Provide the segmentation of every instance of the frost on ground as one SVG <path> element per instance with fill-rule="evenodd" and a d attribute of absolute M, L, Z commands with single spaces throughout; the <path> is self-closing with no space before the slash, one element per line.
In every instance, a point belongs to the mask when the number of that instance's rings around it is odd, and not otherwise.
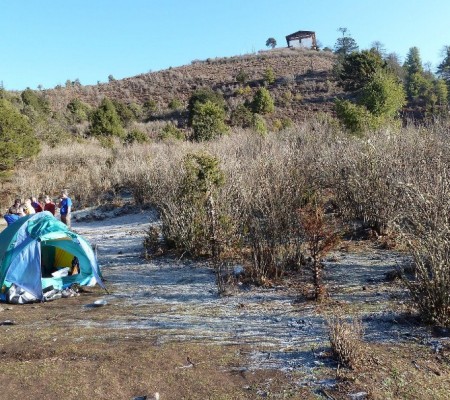
<path fill-rule="evenodd" d="M 318 312 L 317 306 L 311 302 L 298 302 L 299 294 L 292 287 L 282 286 L 269 289 L 241 286 L 233 296 L 219 297 L 216 290 L 214 273 L 205 263 L 163 258 L 148 262 L 141 257 L 143 239 L 149 226 L 158 222 L 155 214 L 149 210 L 121 215 L 113 215 L 100 221 L 81 222 L 82 218 L 73 223 L 73 228 L 88 239 L 97 249 L 97 256 L 110 294 L 105 294 L 104 298 L 113 311 L 110 317 L 100 322 L 86 319 L 83 323 L 88 325 L 130 329 L 143 329 L 154 330 L 160 342 L 175 341 L 196 341 L 204 343 L 235 344 L 249 345 L 253 350 L 248 356 L 249 363 L 248 368 L 266 368 L 310 370 L 321 363 L 316 356 L 317 350 L 328 345 L 325 312 Z M 417 328 L 398 318 L 398 314 L 383 307 L 389 301 L 402 303 L 403 291 L 384 282 L 384 274 L 394 269 L 397 263 L 402 261 L 400 256 L 385 250 L 359 253 L 335 252 L 326 263 L 326 279 L 332 302 L 337 309 L 361 316 L 366 329 L 365 340 L 392 341 L 406 340 Z"/>

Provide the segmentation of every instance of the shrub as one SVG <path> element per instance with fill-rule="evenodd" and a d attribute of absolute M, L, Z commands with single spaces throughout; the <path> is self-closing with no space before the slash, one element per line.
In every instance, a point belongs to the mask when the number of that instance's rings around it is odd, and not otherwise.
<path fill-rule="evenodd" d="M 70 116 L 70 120 L 75 123 L 80 123 L 88 120 L 91 107 L 80 100 L 76 98 L 72 100 L 67 104 L 67 109 L 69 112 Z"/>
<path fill-rule="evenodd" d="M 225 110 L 225 102 L 222 95 L 216 92 L 209 88 L 202 88 L 195 91 L 191 96 L 188 103 L 188 108 L 189 116 L 188 125 L 192 127 L 192 124 L 195 112 L 195 108 L 197 104 L 204 104 L 208 102 L 215 104 L 219 109 Z"/>
<path fill-rule="evenodd" d="M 173 139 L 179 140 L 183 140 L 185 136 L 183 132 L 179 129 L 172 123 L 167 123 L 162 129 L 158 137 L 162 140 Z"/>
<path fill-rule="evenodd" d="M 363 133 L 373 125 L 374 120 L 370 112 L 363 106 L 355 104 L 347 100 L 336 100 L 335 105 L 335 109 L 337 117 L 345 128 L 350 132 L 361 137 Z"/>
<path fill-rule="evenodd" d="M 105 97 L 97 109 L 92 112 L 90 119 L 90 131 L 89 131 L 92 136 L 102 137 L 107 137 L 116 136 L 122 138 L 125 136 L 125 132 L 123 128 L 121 120 L 118 114 L 112 101 Z"/>
<path fill-rule="evenodd" d="M 50 114 L 50 108 L 48 102 L 42 95 L 43 94 L 38 94 L 34 91 L 29 88 L 22 92 L 21 97 L 24 104 L 33 107 L 38 113 L 43 114 Z"/>
<path fill-rule="evenodd" d="M 183 106 L 182 102 L 178 99 L 175 98 L 170 100 L 168 105 L 169 109 L 174 110 L 179 110 L 183 108 Z"/>
<path fill-rule="evenodd" d="M 363 87 L 362 95 L 359 101 L 359 103 L 365 106 L 372 114 L 385 120 L 389 120 L 397 116 L 402 107 L 406 102 L 406 96 L 402 86 L 393 75 L 382 72 L 378 72 L 373 75 L 371 80 Z"/>
<path fill-rule="evenodd" d="M 415 278 L 410 280 L 403 273 L 403 280 L 410 292 L 414 303 L 425 321 L 450 328 L 450 265 L 448 257 L 450 250 L 450 175 L 447 168 L 447 161 L 440 160 L 439 159 L 431 160 L 434 165 L 422 179 L 400 186 L 407 206 L 400 215 L 397 226 L 408 245 L 414 261 L 415 271 Z"/>
<path fill-rule="evenodd" d="M 129 145 L 130 144 L 137 143 L 141 144 L 149 141 L 149 138 L 147 134 L 138 129 L 131 129 L 127 134 L 124 140 L 124 143 Z"/>
<path fill-rule="evenodd" d="M 329 156 L 329 166 L 325 169 L 333 173 L 329 183 L 334 193 L 340 212 L 346 221 L 358 221 L 364 229 L 371 228 L 378 236 L 388 233 L 400 207 L 404 207 L 403 201 L 396 188 L 396 182 L 407 179 L 408 174 L 413 176 L 411 167 L 424 156 L 415 148 L 414 142 L 423 142 L 409 131 L 404 137 L 393 135 L 388 131 L 369 134 L 367 139 L 341 138 L 339 145 L 335 142 L 333 151 Z"/>
<path fill-rule="evenodd" d="M 333 317 L 328 320 L 329 338 L 331 345 L 332 351 L 339 363 L 352 369 L 357 369 L 363 365 L 364 361 L 364 347 L 362 339 L 364 331 L 362 323 L 360 319 L 353 319 L 352 321 L 348 322 L 339 317 Z"/>
<path fill-rule="evenodd" d="M 273 112 L 275 108 L 273 99 L 269 91 L 265 88 L 259 88 L 254 97 L 252 103 L 252 108 L 254 113 L 263 114 L 267 114 Z"/>
<path fill-rule="evenodd" d="M 126 126 L 130 124 L 131 122 L 136 120 L 136 117 L 132 109 L 126 104 L 118 100 L 113 100 L 114 107 L 121 121 L 122 126 Z"/>
<path fill-rule="evenodd" d="M 257 133 L 263 136 L 267 134 L 268 130 L 267 129 L 267 125 L 265 120 L 264 117 L 258 114 L 253 114 L 252 119 L 252 127 L 256 133 Z"/>
<path fill-rule="evenodd" d="M 386 68 L 386 62 L 381 57 L 378 52 L 370 50 L 364 50 L 360 52 L 356 52 L 346 55 L 342 63 L 342 68 L 339 75 L 340 83 L 347 91 L 351 91 L 358 90 L 371 81 L 374 74 Z"/>
<path fill-rule="evenodd" d="M 235 93 L 240 96 L 246 97 L 246 98 L 251 96 L 252 92 L 252 91 L 251 87 L 247 85 L 248 86 L 238 88 Z"/>
<path fill-rule="evenodd" d="M 31 157 L 39 153 L 40 147 L 39 143 L 33 134 L 32 128 L 25 116 L 21 115 L 19 111 L 8 101 L 4 99 L 0 99 L 0 174 L 6 171 L 13 169 L 18 162 Z"/>
<path fill-rule="evenodd" d="M 236 81 L 241 84 L 243 85 L 244 84 L 248 81 L 249 77 L 248 73 L 245 70 L 241 69 L 236 76 Z"/>
<path fill-rule="evenodd" d="M 192 117 L 193 138 L 197 141 L 201 141 L 210 140 L 227 132 L 228 129 L 225 123 L 225 111 L 218 104 L 208 101 L 204 103 L 197 102 L 192 112 L 193 118 Z"/>
<path fill-rule="evenodd" d="M 248 107 L 243 104 L 241 104 L 236 107 L 236 109 L 231 112 L 230 121 L 231 125 L 233 126 L 237 126 L 245 128 L 251 127 L 252 125 L 252 121 L 253 115 L 251 111 Z"/>
<path fill-rule="evenodd" d="M 187 252 L 193 256 L 209 254 L 215 257 L 219 256 L 219 224 L 221 219 L 216 206 L 217 191 L 224 181 L 223 173 L 220 169 L 218 159 L 206 153 L 192 154 L 186 154 L 182 162 L 182 175 L 178 189 L 175 196 L 158 205 L 161 210 L 162 232 L 167 242 L 182 253 Z"/>
<path fill-rule="evenodd" d="M 268 67 L 265 71 L 263 77 L 264 82 L 268 85 L 273 85 L 271 84 L 275 83 L 276 77 L 274 72 L 272 68 L 270 67 Z"/>
<path fill-rule="evenodd" d="M 149 114 L 151 114 L 157 111 L 158 110 L 158 106 L 157 101 L 149 99 L 151 100 L 146 100 L 143 105 L 143 109 L 144 113 Z"/>

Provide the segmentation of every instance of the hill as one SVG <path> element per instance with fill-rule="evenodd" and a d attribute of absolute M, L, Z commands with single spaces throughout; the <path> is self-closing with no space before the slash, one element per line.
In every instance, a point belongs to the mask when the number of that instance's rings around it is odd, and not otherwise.
<path fill-rule="evenodd" d="M 247 86 L 254 90 L 263 83 L 264 74 L 269 69 L 274 70 L 275 82 L 267 87 L 275 100 L 277 108 L 272 118 L 289 118 L 296 122 L 303 121 L 313 112 L 330 110 L 332 101 L 340 89 L 335 86 L 332 75 L 332 67 L 335 61 L 335 54 L 296 48 L 283 48 L 265 51 L 254 54 L 225 58 L 208 59 L 203 61 L 195 60 L 189 65 L 143 74 L 128 78 L 90 86 L 84 86 L 76 82 L 44 91 L 53 111 L 64 111 L 68 103 L 75 98 L 96 107 L 104 97 L 130 104 L 134 103 L 142 105 L 145 101 L 152 101 L 156 104 L 157 114 L 153 119 L 180 119 L 181 115 L 168 106 L 174 101 L 180 104 L 180 109 L 185 107 L 191 94 L 198 88 L 209 87 L 223 94 L 231 111 L 250 94 L 242 89 Z M 240 73 L 246 77 L 245 82 L 238 83 L 237 77 Z"/>

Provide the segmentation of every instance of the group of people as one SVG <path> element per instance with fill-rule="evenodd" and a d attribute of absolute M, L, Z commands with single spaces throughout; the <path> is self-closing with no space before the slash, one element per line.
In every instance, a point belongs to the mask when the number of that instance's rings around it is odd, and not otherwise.
<path fill-rule="evenodd" d="M 48 211 L 53 215 L 55 215 L 57 206 L 47 194 L 40 202 L 33 196 L 23 201 L 20 199 L 16 199 L 13 205 L 8 210 L 4 217 L 8 225 L 13 223 L 22 217 L 44 211 Z M 68 190 L 63 190 L 61 193 L 61 197 L 58 203 L 59 212 L 62 222 L 70 228 L 71 226 L 71 221 L 72 201 L 68 194 Z"/>

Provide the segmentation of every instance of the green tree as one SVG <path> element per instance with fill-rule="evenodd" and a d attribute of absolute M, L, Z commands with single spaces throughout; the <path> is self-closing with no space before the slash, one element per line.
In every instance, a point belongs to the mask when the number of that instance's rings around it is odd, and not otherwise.
<path fill-rule="evenodd" d="M 376 129 L 394 120 L 405 103 L 405 95 L 403 87 L 394 75 L 383 71 L 378 71 L 367 84 L 363 87 L 359 97 L 357 103 L 353 103 L 348 100 L 338 100 L 335 104 L 335 108 L 337 116 L 346 129 L 355 134 L 361 135 L 368 129 Z"/>
<path fill-rule="evenodd" d="M 360 89 L 371 80 L 375 73 L 386 68 L 386 64 L 381 57 L 378 52 L 373 51 L 364 50 L 360 52 L 352 52 L 351 54 L 344 56 L 339 77 L 340 79 L 340 85 L 343 86 L 345 90 L 352 91 Z"/>
<path fill-rule="evenodd" d="M 136 120 L 136 117 L 133 111 L 128 105 L 123 102 L 119 100 L 112 100 L 115 109 L 121 121 L 122 125 L 122 126 L 126 126 L 130 124 L 132 122 Z"/>
<path fill-rule="evenodd" d="M 450 46 L 445 46 L 443 50 L 444 57 L 442 61 L 437 68 L 437 74 L 448 83 L 450 82 Z"/>
<path fill-rule="evenodd" d="M 259 114 L 253 114 L 252 121 L 252 127 L 254 131 L 263 136 L 267 135 L 268 130 L 267 129 L 267 125 L 265 120 L 264 117 Z"/>
<path fill-rule="evenodd" d="M 336 116 L 345 128 L 350 132 L 358 136 L 362 136 L 366 130 L 370 128 L 373 124 L 374 119 L 372 115 L 365 106 L 360 105 L 353 103 L 348 100 L 336 100 L 335 105 Z"/>
<path fill-rule="evenodd" d="M 257 92 L 256 92 L 252 101 L 252 109 L 254 113 L 261 114 L 265 114 L 272 113 L 275 108 L 273 99 L 269 91 L 265 88 L 259 88 Z"/>
<path fill-rule="evenodd" d="M 338 38 L 335 44 L 334 50 L 336 54 L 344 56 L 350 54 L 354 51 L 358 51 L 358 46 L 355 40 L 349 35 L 347 35 L 347 28 L 339 28 L 338 31 L 342 32 L 342 37 Z"/>
<path fill-rule="evenodd" d="M 405 104 L 405 93 L 403 87 L 393 75 L 379 70 L 364 87 L 362 93 L 359 103 L 365 106 L 371 114 L 377 117 L 381 117 L 386 120 L 394 118 Z"/>
<path fill-rule="evenodd" d="M 204 103 L 198 102 L 196 103 L 192 112 L 192 126 L 194 134 L 193 137 L 195 141 L 202 141 L 209 140 L 226 133 L 228 129 L 225 123 L 225 112 L 223 108 L 218 105 L 218 104 L 208 100 Z"/>
<path fill-rule="evenodd" d="M 223 110 L 225 110 L 225 101 L 222 95 L 216 92 L 209 88 L 205 87 L 206 88 L 201 88 L 195 91 L 191 96 L 188 102 L 188 110 L 189 114 L 188 125 L 192 126 L 193 119 L 194 113 L 194 109 L 197 103 L 202 104 L 209 102 L 213 103 Z"/>
<path fill-rule="evenodd" d="M 13 168 L 16 163 L 38 154 L 40 147 L 38 140 L 34 136 L 32 128 L 27 118 L 20 113 L 10 102 L 5 99 L 0 99 L 0 175 Z"/>
<path fill-rule="evenodd" d="M 90 134 L 94 136 L 101 137 L 109 137 L 116 136 L 124 139 L 125 134 L 120 117 L 119 116 L 112 101 L 108 98 L 104 98 L 98 108 L 91 114 L 90 123 Z"/>
<path fill-rule="evenodd" d="M 404 67 L 408 75 L 411 75 L 417 73 L 423 73 L 423 67 L 420 55 L 419 49 L 416 47 L 411 47 L 408 52 L 404 65 Z"/>
<path fill-rule="evenodd" d="M 447 85 L 448 93 L 450 96 L 450 46 L 445 46 L 443 50 L 444 57 L 442 61 L 437 68 L 437 73 L 439 77 L 445 81 Z"/>
<path fill-rule="evenodd" d="M 146 118 L 149 118 L 158 111 L 158 104 L 155 100 L 151 99 L 148 99 L 144 102 L 143 107 L 143 112 Z"/>
<path fill-rule="evenodd" d="M 80 123 L 88 120 L 90 111 L 91 111 L 91 107 L 80 100 L 76 98 L 70 101 L 67 105 L 67 109 L 69 113 L 71 122 L 76 123 Z"/>
<path fill-rule="evenodd" d="M 21 93 L 21 98 L 24 104 L 31 107 L 40 114 L 50 114 L 50 109 L 48 101 L 45 99 L 41 93 L 37 93 L 31 89 L 28 88 Z"/>
<path fill-rule="evenodd" d="M 409 50 L 405 61 L 403 67 L 405 71 L 405 87 L 407 95 L 409 100 L 419 100 L 420 97 L 424 95 L 427 88 L 427 80 L 424 75 L 424 71 L 419 50 L 416 46 L 409 49 Z"/>
<path fill-rule="evenodd" d="M 434 87 L 434 92 L 436 95 L 436 103 L 439 105 L 443 106 L 447 106 L 448 104 L 448 100 L 449 92 L 448 87 L 445 80 L 443 79 L 436 79 L 434 82 L 433 89 Z"/>
<path fill-rule="evenodd" d="M 277 43 L 275 39 L 271 37 L 269 38 L 268 38 L 266 42 L 266 46 L 271 48 L 274 49 L 276 47 Z"/>
<path fill-rule="evenodd" d="M 225 231 L 224 222 L 226 218 L 217 205 L 219 190 L 224 182 L 224 175 L 220 167 L 220 163 L 218 159 L 206 153 L 189 153 L 185 157 L 181 166 L 183 177 L 178 187 L 178 191 L 170 204 L 162 204 L 161 209 L 162 230 L 166 241 L 181 252 L 196 256 L 203 255 L 211 255 L 214 261 L 218 261 L 220 254 L 221 243 L 227 242 L 223 236 Z"/>

